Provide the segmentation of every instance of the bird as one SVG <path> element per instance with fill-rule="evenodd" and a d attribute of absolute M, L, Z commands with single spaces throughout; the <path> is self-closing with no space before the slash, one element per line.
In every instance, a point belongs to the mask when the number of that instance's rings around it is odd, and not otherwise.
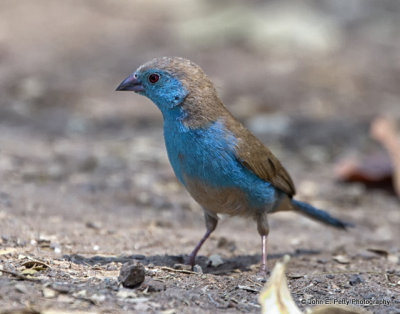
<path fill-rule="evenodd" d="M 254 135 L 230 113 L 219 97 L 212 81 L 197 64 L 187 59 L 179 57 L 158 57 L 142 65 L 120 83 L 115 91 L 131 91 L 147 97 L 158 107 L 162 114 L 165 145 L 170 163 L 177 178 L 193 198 L 203 209 L 206 228 L 206 232 L 189 256 L 189 263 L 193 269 L 198 251 L 216 228 L 220 214 L 235 216 L 251 217 L 255 220 L 261 240 L 261 258 L 260 273 L 267 273 L 267 246 L 269 230 L 268 215 L 280 211 L 295 211 L 322 223 L 341 229 L 345 229 L 353 225 L 332 216 L 328 213 L 307 203 L 294 199 L 296 191 L 292 178 L 274 154 Z"/>

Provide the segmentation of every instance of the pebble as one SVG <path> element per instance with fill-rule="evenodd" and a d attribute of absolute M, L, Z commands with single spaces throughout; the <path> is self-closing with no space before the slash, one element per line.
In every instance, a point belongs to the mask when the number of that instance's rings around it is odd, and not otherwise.
<path fill-rule="evenodd" d="M 158 292 L 166 290 L 166 286 L 165 283 L 155 280 L 149 280 L 148 282 L 146 281 L 148 288 L 147 292 Z"/>
<path fill-rule="evenodd" d="M 122 265 L 118 279 L 122 283 L 123 287 L 128 288 L 134 288 L 138 286 L 144 281 L 145 277 L 145 270 L 144 266 L 140 262 L 133 260 Z"/>
<path fill-rule="evenodd" d="M 222 258 L 221 256 L 217 254 L 214 254 L 209 257 L 207 265 L 213 267 L 217 267 L 223 264 L 224 263 Z"/>
<path fill-rule="evenodd" d="M 203 272 L 202 268 L 201 267 L 201 266 L 196 264 L 195 266 L 194 264 L 193 270 L 194 272 L 202 274 Z"/>
<path fill-rule="evenodd" d="M 352 286 L 354 286 L 363 282 L 364 282 L 364 279 L 359 275 L 355 274 L 351 276 L 349 280 L 349 284 Z"/>

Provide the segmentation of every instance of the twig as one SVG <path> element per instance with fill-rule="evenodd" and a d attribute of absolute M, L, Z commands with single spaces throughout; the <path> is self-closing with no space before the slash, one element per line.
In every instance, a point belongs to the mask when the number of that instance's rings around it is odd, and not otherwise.
<path fill-rule="evenodd" d="M 161 270 L 171 271 L 173 272 L 189 274 L 201 275 L 200 273 L 192 272 L 194 271 L 184 270 L 176 269 L 164 266 L 160 267 Z"/>
<path fill-rule="evenodd" d="M 26 276 L 19 273 L 17 273 L 12 271 L 1 269 L 0 272 L 2 272 L 13 276 L 19 279 L 24 280 L 36 282 L 40 282 L 41 280 L 37 278 L 31 278 Z"/>
<path fill-rule="evenodd" d="M 263 287 L 264 285 L 257 282 L 256 282 L 250 278 L 248 278 L 246 279 L 255 285 L 260 286 L 258 287 Z"/>

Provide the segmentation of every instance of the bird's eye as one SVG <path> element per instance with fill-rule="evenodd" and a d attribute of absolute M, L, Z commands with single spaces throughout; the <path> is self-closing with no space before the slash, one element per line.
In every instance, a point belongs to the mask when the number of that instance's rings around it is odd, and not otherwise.
<path fill-rule="evenodd" d="M 159 80 L 160 76 L 158 74 L 154 73 L 152 74 L 150 74 L 148 78 L 149 82 L 153 84 L 157 82 Z"/>

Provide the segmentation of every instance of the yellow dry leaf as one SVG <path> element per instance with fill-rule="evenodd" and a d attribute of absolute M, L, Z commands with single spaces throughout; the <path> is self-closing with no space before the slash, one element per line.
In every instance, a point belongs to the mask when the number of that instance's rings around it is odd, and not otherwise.
<path fill-rule="evenodd" d="M 21 273 L 21 274 L 26 275 L 33 275 L 37 273 L 37 270 L 33 269 L 24 269 Z"/>
<path fill-rule="evenodd" d="M 286 266 L 291 257 L 285 254 L 283 262 L 277 262 L 273 270 L 270 278 L 265 287 L 261 293 L 259 297 L 259 301 L 262 307 L 262 314 L 301 314 L 300 310 L 295 303 L 288 289 L 285 273 Z"/>
<path fill-rule="evenodd" d="M 259 297 L 259 301 L 262 307 L 262 314 L 302 314 L 293 299 L 288 288 L 285 272 L 287 263 L 291 258 L 287 255 L 283 258 L 283 262 L 277 262 L 265 287 L 262 291 Z M 366 314 L 370 312 L 358 307 L 348 306 L 326 305 L 322 305 L 310 309 L 309 307 L 306 312 L 308 314 Z"/>

